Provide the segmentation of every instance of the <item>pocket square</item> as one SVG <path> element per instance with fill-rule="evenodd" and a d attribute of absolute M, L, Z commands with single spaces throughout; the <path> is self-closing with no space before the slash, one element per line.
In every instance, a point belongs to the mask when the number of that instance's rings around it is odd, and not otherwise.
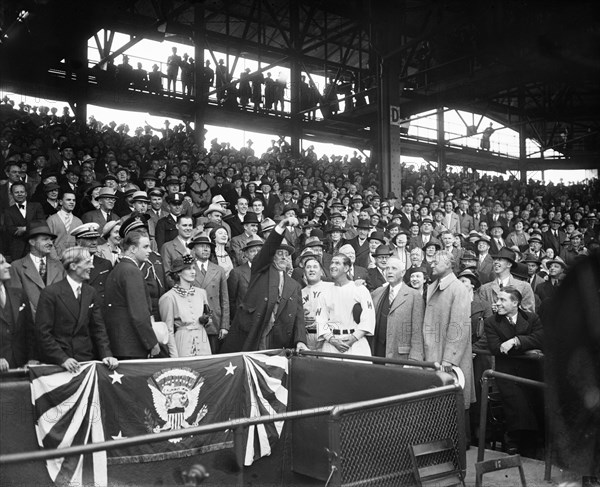
<path fill-rule="evenodd" d="M 89 305 L 89 309 L 93 308 L 94 304 L 93 303 Z"/>
<path fill-rule="evenodd" d="M 18 311 L 20 312 L 25 309 L 26 304 L 25 303 L 21 304 L 21 305 Z"/>
<path fill-rule="evenodd" d="M 99 275 L 104 274 L 109 272 L 109 270 L 106 270 L 99 272 Z"/>

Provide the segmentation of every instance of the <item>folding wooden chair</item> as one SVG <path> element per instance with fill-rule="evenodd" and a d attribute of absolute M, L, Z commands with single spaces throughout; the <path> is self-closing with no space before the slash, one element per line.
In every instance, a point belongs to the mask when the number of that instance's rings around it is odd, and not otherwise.
<path fill-rule="evenodd" d="M 425 487 L 432 486 L 439 487 L 447 487 L 457 485 L 465 486 L 463 473 L 459 465 L 457 452 L 451 439 L 447 438 L 442 440 L 410 446 L 410 452 L 413 465 L 413 471 L 418 487 Z"/>
<path fill-rule="evenodd" d="M 522 464 L 522 460 L 520 455 L 514 455 L 493 459 L 475 463 L 476 475 L 476 487 L 482 487 L 482 478 L 484 474 L 500 470 L 518 467 L 522 486 L 526 487 L 526 481 Z"/>

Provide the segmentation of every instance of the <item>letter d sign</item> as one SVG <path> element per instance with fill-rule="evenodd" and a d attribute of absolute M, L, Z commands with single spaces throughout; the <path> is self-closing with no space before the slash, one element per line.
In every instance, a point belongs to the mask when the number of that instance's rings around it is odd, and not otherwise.
<path fill-rule="evenodd" d="M 400 120 L 400 111 L 399 107 L 395 106 L 390 106 L 390 124 L 399 126 L 401 125 Z"/>

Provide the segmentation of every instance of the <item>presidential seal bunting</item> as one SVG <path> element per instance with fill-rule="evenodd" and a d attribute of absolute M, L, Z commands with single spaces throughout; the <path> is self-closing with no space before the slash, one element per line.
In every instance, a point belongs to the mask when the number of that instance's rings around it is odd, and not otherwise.
<path fill-rule="evenodd" d="M 31 391 L 36 423 L 36 434 L 41 448 L 61 448 L 168 431 L 182 430 L 206 424 L 285 412 L 287 405 L 288 360 L 285 356 L 255 353 L 176 359 L 122 361 L 116 370 L 111 371 L 99 362 L 84 363 L 76 375 L 53 366 L 35 366 L 30 368 Z M 233 432 L 228 430 L 200 435 L 184 435 L 165 441 L 104 451 L 88 455 L 49 460 L 47 466 L 51 479 L 58 485 L 108 485 L 108 465 L 156 461 L 184 457 L 233 447 Z M 283 422 L 252 426 L 247 429 L 245 465 L 251 465 L 256 459 L 269 455 L 283 428 Z"/>

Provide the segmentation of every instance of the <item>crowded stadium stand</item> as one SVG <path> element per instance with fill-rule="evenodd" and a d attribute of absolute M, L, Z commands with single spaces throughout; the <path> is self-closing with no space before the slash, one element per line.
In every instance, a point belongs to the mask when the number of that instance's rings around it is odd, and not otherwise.
<path fill-rule="evenodd" d="M 600 234 L 598 17 L 592 1 L 564 5 L 484 2 L 266 1 L 8 1 L 0 10 L 0 482 L 6 485 L 515 485 L 599 485 L 600 467 Z M 207 141 L 207 125 L 269 135 L 270 147 L 258 149 L 250 139 L 241 147 L 222 136 Z M 93 112 L 91 105 L 167 119 L 161 126 L 115 121 Z M 550 170 L 586 170 L 577 182 L 555 182 L 544 176 Z M 133 50 L 149 41 L 171 44 L 166 59 Z M 319 152 L 319 142 L 352 149 L 353 156 Z M 444 120 L 452 115 L 462 121 L 450 131 Z M 515 132 L 512 145 L 501 141 L 500 132 Z"/>

